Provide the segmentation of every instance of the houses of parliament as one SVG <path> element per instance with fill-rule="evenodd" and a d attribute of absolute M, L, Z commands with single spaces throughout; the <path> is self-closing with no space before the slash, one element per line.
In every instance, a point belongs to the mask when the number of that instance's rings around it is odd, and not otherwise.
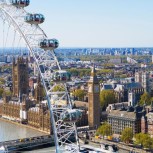
<path fill-rule="evenodd" d="M 5 119 L 11 120 L 23 124 L 27 124 L 27 125 L 38 129 L 49 133 L 52 133 L 51 127 L 49 109 L 48 111 L 47 102 L 44 101 L 43 86 L 41 83 L 41 80 L 39 76 L 37 77 L 36 86 L 32 91 L 29 87 L 29 83 L 28 64 L 28 59 L 24 59 L 23 57 L 18 57 L 17 61 L 13 60 L 12 69 L 12 79 L 13 83 L 12 90 L 12 96 L 7 96 L 4 91 L 2 102 L 0 104 L 0 116 Z M 81 120 L 77 122 L 78 127 L 79 126 L 84 126 L 88 125 L 92 127 L 96 125 L 99 126 L 100 122 L 100 115 L 99 117 L 100 112 L 100 110 L 98 114 L 99 102 L 99 84 L 96 78 L 94 67 L 91 73 L 91 77 L 88 83 L 89 90 L 88 91 L 88 101 L 86 109 L 83 108 L 83 114 Z M 79 104 L 75 103 L 78 108 L 82 108 L 83 102 Z M 96 113 L 96 115 L 93 114 Z M 99 116 L 98 118 L 96 117 Z"/>

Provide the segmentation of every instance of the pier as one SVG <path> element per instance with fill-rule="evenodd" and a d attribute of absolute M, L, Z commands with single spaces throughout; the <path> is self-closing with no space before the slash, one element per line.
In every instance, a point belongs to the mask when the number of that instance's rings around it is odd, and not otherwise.
<path fill-rule="evenodd" d="M 53 146 L 54 144 L 54 140 L 53 136 L 47 135 L 43 136 L 32 137 L 19 139 L 8 141 L 0 142 L 0 153 L 1 151 L 8 152 L 17 151 L 21 150 L 25 150 L 32 149 L 39 146 L 48 145 Z"/>

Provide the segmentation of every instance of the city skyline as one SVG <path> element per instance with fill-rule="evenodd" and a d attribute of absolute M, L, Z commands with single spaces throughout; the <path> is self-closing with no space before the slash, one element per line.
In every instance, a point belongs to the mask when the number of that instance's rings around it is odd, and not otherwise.
<path fill-rule="evenodd" d="M 29 12 L 42 13 L 46 18 L 44 23 L 40 26 L 46 33 L 49 38 L 57 38 L 60 43 L 60 47 L 153 47 L 153 32 L 152 28 L 153 24 L 153 12 L 152 8 L 153 2 L 150 0 L 146 1 L 142 0 L 137 0 L 133 1 L 131 0 L 124 2 L 120 0 L 115 1 L 111 0 L 106 1 L 104 0 L 98 0 L 95 2 L 92 0 L 86 0 L 82 2 L 81 0 L 71 2 L 70 0 L 64 2 L 58 1 L 60 0 L 54 1 L 46 0 L 44 4 L 42 1 L 31 1 L 30 5 L 25 9 Z M 0 28 L 3 29 L 2 22 L 1 19 Z M 0 42 L 0 46 L 2 46 L 2 39 Z M 2 36 L 2 29 L 0 33 Z"/>

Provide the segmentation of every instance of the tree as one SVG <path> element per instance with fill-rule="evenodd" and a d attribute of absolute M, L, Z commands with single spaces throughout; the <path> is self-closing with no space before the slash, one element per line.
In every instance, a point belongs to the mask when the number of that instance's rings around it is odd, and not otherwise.
<path fill-rule="evenodd" d="M 90 75 L 91 71 L 91 69 L 87 68 L 88 69 L 83 68 L 85 69 L 78 69 L 72 68 L 74 69 L 69 69 L 68 72 L 70 72 L 72 76 L 78 76 L 82 77 L 85 76 Z"/>
<path fill-rule="evenodd" d="M 131 142 L 129 141 L 132 140 L 133 136 L 133 132 L 132 128 L 125 128 L 122 132 L 121 136 L 121 140 L 126 143 L 127 143 Z"/>
<path fill-rule="evenodd" d="M 127 74 L 122 74 L 121 73 L 120 78 L 126 78 L 127 76 Z"/>
<path fill-rule="evenodd" d="M 73 68 L 71 69 L 69 69 L 68 72 L 70 72 L 72 76 L 78 76 L 78 70 Z"/>
<path fill-rule="evenodd" d="M 104 109 L 109 105 L 107 104 L 110 104 L 115 103 L 116 99 L 115 101 L 115 95 L 113 91 L 111 90 L 102 90 L 100 93 L 100 100 L 101 108 Z"/>
<path fill-rule="evenodd" d="M 112 134 L 112 129 L 111 125 L 106 122 L 104 123 L 97 129 L 96 134 L 101 135 L 103 136 L 103 139 L 105 135 L 106 136 L 108 136 Z"/>
<path fill-rule="evenodd" d="M 134 143 L 138 145 L 140 144 L 142 147 L 143 143 L 143 135 L 145 134 L 141 133 L 138 133 L 137 135 L 136 133 L 134 137 L 135 139 Z"/>
<path fill-rule="evenodd" d="M 135 142 L 133 143 L 138 144 L 140 144 L 142 147 L 151 149 L 153 144 L 153 140 L 152 142 L 153 139 L 149 137 L 151 136 L 147 135 L 149 134 L 139 133 L 134 136 L 135 138 Z"/>
<path fill-rule="evenodd" d="M 12 92 L 8 90 L 5 90 L 6 97 L 7 96 L 11 96 L 12 94 Z"/>
<path fill-rule="evenodd" d="M 111 63 L 105 63 L 104 66 L 105 69 L 112 68 L 114 68 L 115 65 Z"/>
<path fill-rule="evenodd" d="M 3 88 L 0 88 L 0 97 L 2 97 L 4 90 Z"/>
<path fill-rule="evenodd" d="M 142 105 L 145 103 L 148 105 L 152 104 L 151 103 L 151 96 L 146 92 L 142 95 L 141 96 L 139 104 Z"/>
<path fill-rule="evenodd" d="M 4 97 L 3 96 L 4 91 L 6 96 L 11 96 L 12 94 L 12 92 L 8 90 L 4 90 L 3 88 L 0 88 L 0 97 Z"/>
<path fill-rule="evenodd" d="M 97 75 L 105 75 L 109 73 L 112 73 L 114 71 L 111 69 L 102 69 L 97 71 Z"/>
<path fill-rule="evenodd" d="M 153 148 L 153 138 L 151 138 L 151 143 L 152 141 L 151 148 L 152 150 Z"/>
<path fill-rule="evenodd" d="M 79 99 L 80 100 L 82 100 L 84 98 L 85 94 L 84 90 L 80 89 L 76 89 L 73 93 L 73 95 Z"/>
<path fill-rule="evenodd" d="M 60 85 L 56 85 L 53 89 L 53 92 L 61 91 L 65 91 L 64 86 Z"/>
<path fill-rule="evenodd" d="M 146 135 L 143 142 L 143 147 L 146 148 L 151 149 L 152 147 L 152 142 L 153 144 L 152 140 L 149 135 L 146 134 Z"/>
<path fill-rule="evenodd" d="M 5 79 L 4 78 L 0 78 L 0 82 L 1 84 L 5 84 Z"/>

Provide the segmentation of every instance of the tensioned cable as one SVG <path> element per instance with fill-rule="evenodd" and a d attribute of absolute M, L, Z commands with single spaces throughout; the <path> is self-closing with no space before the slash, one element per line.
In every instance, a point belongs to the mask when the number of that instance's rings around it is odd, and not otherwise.
<path fill-rule="evenodd" d="M 13 51 L 14 54 L 15 49 L 14 51 L 14 46 L 16 35 L 16 31 L 15 31 L 13 40 L 12 45 L 13 49 L 12 47 Z"/>
<path fill-rule="evenodd" d="M 4 36 L 5 30 L 5 21 L 3 21 L 3 49 L 2 53 L 4 56 L 4 47 L 5 35 Z"/>
<path fill-rule="evenodd" d="M 5 42 L 5 46 L 3 47 L 6 47 L 6 45 L 8 37 L 10 26 L 10 24 L 7 31 L 7 33 Z"/>
<path fill-rule="evenodd" d="M 22 38 L 23 37 L 19 36 L 20 37 L 17 44 L 17 48 L 20 48 L 21 50 L 21 46 L 20 42 Z"/>

